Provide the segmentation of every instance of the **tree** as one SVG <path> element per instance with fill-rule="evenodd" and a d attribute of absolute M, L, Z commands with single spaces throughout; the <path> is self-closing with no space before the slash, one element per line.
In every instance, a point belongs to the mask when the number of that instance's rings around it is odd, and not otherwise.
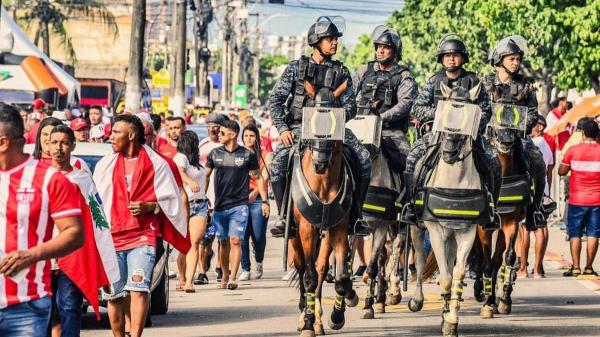
<path fill-rule="evenodd" d="M 347 53 L 345 57 L 342 53 L 342 60 L 345 66 L 353 73 L 361 67 L 365 65 L 368 61 L 372 60 L 374 56 L 374 48 L 371 40 L 368 35 L 361 35 L 359 38 L 359 43 L 355 45 L 351 53 Z"/>
<path fill-rule="evenodd" d="M 44 54 L 50 57 L 50 33 L 58 35 L 70 61 L 75 64 L 77 60 L 74 48 L 72 42 L 65 25 L 70 18 L 82 16 L 93 21 L 100 22 L 117 38 L 119 30 L 114 16 L 104 3 L 91 0 L 39 0 L 29 1 L 17 1 L 17 6 L 26 8 L 23 13 L 17 20 L 27 26 L 33 23 L 37 25 L 35 29 L 35 33 L 34 44 L 39 46 L 40 37 L 41 39 Z"/>
<path fill-rule="evenodd" d="M 266 102 L 269 97 L 269 92 L 273 87 L 277 79 L 274 71 L 277 67 L 285 65 L 289 63 L 289 59 L 287 57 L 280 55 L 269 55 L 260 58 L 260 68 L 259 97 L 261 102 Z"/>
<path fill-rule="evenodd" d="M 130 41 L 129 62 L 127 71 L 126 86 L 125 109 L 133 112 L 137 112 L 140 106 L 142 95 L 143 60 L 144 56 L 144 42 L 146 18 L 146 0 L 133 0 L 131 34 Z"/>

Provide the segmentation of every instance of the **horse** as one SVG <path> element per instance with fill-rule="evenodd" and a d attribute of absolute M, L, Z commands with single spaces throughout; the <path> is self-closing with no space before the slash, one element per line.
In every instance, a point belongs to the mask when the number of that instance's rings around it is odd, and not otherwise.
<path fill-rule="evenodd" d="M 366 200 L 363 206 L 363 219 L 367 221 L 372 237 L 372 253 L 363 279 L 367 284 L 367 291 L 361 318 L 366 319 L 373 319 L 376 313 L 385 313 L 385 306 L 398 304 L 402 298 L 399 285 L 400 281 L 399 264 L 399 255 L 403 245 L 404 236 L 398 225 L 396 204 L 401 188 L 400 175 L 390 169 L 388 160 L 383 154 L 380 148 L 372 152 L 372 169 L 370 185 Z M 386 247 L 386 241 L 389 235 L 391 239 L 391 255 L 388 263 L 388 251 Z M 386 275 L 386 263 L 389 267 L 389 287 Z"/>
<path fill-rule="evenodd" d="M 422 307 L 422 275 L 425 262 L 422 244 L 423 225 L 429 232 L 432 249 L 435 255 L 440 272 L 439 281 L 444 304 L 442 314 L 442 336 L 458 336 L 458 313 L 462 299 L 464 277 L 467 258 L 475 240 L 477 223 L 491 223 L 491 195 L 486 192 L 480 175 L 475 166 L 473 150 L 479 119 L 479 108 L 472 104 L 479 96 L 481 83 L 469 90 L 459 86 L 451 88 L 441 82 L 441 93 L 447 100 L 439 102 L 433 127 L 433 133 L 429 135 L 427 154 L 417 164 L 416 173 L 418 187 L 414 200 L 419 224 L 411 230 L 416 251 L 418 279 L 416 293 L 409 303 L 409 308 L 414 311 Z"/>
<path fill-rule="evenodd" d="M 309 337 L 325 334 L 321 318 L 323 312 L 321 302 L 322 286 L 328 267 L 329 257 L 333 251 L 335 258 L 335 303 L 328 322 L 331 329 L 338 330 L 345 325 L 344 306 L 355 307 L 359 300 L 353 288 L 348 264 L 349 254 L 349 243 L 348 239 L 350 215 L 349 211 L 352 200 L 353 182 L 352 173 L 343 155 L 343 140 L 319 139 L 310 139 L 305 148 L 301 148 L 294 158 L 291 187 L 293 220 L 297 224 L 295 236 L 290 240 L 294 253 L 294 264 L 300 279 L 299 286 L 300 294 L 299 307 L 301 311 L 299 326 L 302 337 Z M 331 106 L 332 102 L 345 90 L 345 83 L 333 91 L 323 88 L 317 92 L 308 81 L 304 83 L 309 95 L 315 99 L 316 107 Z M 343 125 L 343 115 L 341 121 L 334 122 Z"/>
<path fill-rule="evenodd" d="M 490 124 L 492 136 L 492 142 L 499 154 L 502 176 L 502 186 L 498 203 L 498 213 L 500 214 L 502 235 L 499 233 L 495 249 L 492 254 L 492 235 L 495 230 L 487 230 L 482 226 L 478 226 L 477 234 L 480 246 L 477 252 L 480 257 L 480 265 L 477 269 L 476 287 L 474 287 L 477 298 L 482 298 L 485 302 L 481 309 L 480 314 L 481 318 L 494 318 L 495 308 L 499 314 L 510 314 L 512 306 L 511 294 L 516 277 L 516 272 L 513 267 L 516 259 L 515 244 L 519 223 L 525 218 L 527 205 L 531 203 L 530 182 L 524 159 L 516 154 L 515 147 L 518 140 L 518 133 L 524 133 L 525 129 L 523 114 L 514 115 L 515 110 L 508 107 L 504 108 L 499 105 L 494 105 L 496 112 L 495 117 Z M 501 287 L 501 295 L 496 298 L 496 286 L 498 282 Z M 520 128 L 515 128 L 515 124 L 522 124 Z"/>

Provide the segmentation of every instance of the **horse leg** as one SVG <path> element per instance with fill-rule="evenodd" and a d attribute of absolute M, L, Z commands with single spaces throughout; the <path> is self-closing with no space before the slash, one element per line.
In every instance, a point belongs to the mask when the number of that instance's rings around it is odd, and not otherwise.
<path fill-rule="evenodd" d="M 376 313 L 385 313 L 385 296 L 387 288 L 387 284 L 385 276 L 385 263 L 387 259 L 387 250 L 385 246 L 387 235 L 387 226 L 379 226 L 386 230 L 383 233 L 383 247 L 381 247 L 378 253 L 377 262 L 378 267 L 377 278 L 377 293 L 374 305 L 374 309 Z"/>
<path fill-rule="evenodd" d="M 480 318 L 493 318 L 495 303 L 495 295 L 493 298 L 493 280 L 492 276 L 493 272 L 492 261 L 492 233 L 488 231 L 484 230 L 482 226 L 477 226 L 477 235 L 479 239 L 481 255 L 481 267 L 482 271 L 483 295 L 485 302 L 480 311 Z"/>
<path fill-rule="evenodd" d="M 305 268 L 304 255 L 301 244 L 299 240 L 295 238 L 290 240 L 291 245 L 294 250 L 294 254 L 293 263 L 296 270 L 298 274 L 299 282 L 299 288 L 300 296 L 298 305 L 301 313 L 300 316 L 297 330 L 301 331 L 302 327 L 304 324 L 304 320 L 306 304 L 306 289 L 303 280 L 305 272 Z"/>
<path fill-rule="evenodd" d="M 328 269 L 329 257 L 331 254 L 332 249 L 329 240 L 329 235 L 326 231 L 324 235 L 321 239 L 321 243 L 318 257 L 317 259 L 316 268 L 318 276 L 315 305 L 315 320 L 314 329 L 316 335 L 324 335 L 324 332 L 322 320 L 322 316 L 323 312 L 321 303 L 322 291 L 322 286 Z"/>
<path fill-rule="evenodd" d="M 388 261 L 389 268 L 385 268 L 389 275 L 389 289 L 387 295 L 386 305 L 395 305 L 401 302 L 402 296 L 400 288 L 400 281 L 401 281 L 399 269 L 400 254 L 404 246 L 405 235 L 401 234 L 396 230 L 394 234 L 392 230 L 389 231 L 392 233 L 391 248 L 391 255 Z M 395 223 L 388 226 L 396 226 Z"/>
<path fill-rule="evenodd" d="M 374 311 L 373 307 L 375 296 L 374 294 L 377 280 L 377 277 L 379 269 L 378 258 L 381 249 L 384 244 L 385 236 L 382 240 L 382 227 L 380 221 L 370 221 L 371 228 L 374 228 L 372 240 L 372 252 L 366 272 L 367 277 L 367 292 L 363 309 L 362 316 L 363 319 L 370 319 L 374 318 Z"/>
<path fill-rule="evenodd" d="M 507 247 L 504 256 L 504 260 L 501 268 L 503 271 L 503 283 L 501 284 L 503 291 L 503 295 L 499 298 L 498 309 L 499 314 L 511 314 L 512 304 L 511 294 L 513 289 L 513 285 L 516 279 L 516 271 L 513 266 L 516 260 L 515 243 L 518 230 L 518 224 L 516 220 L 512 219 L 502 224 L 502 229 Z"/>
<path fill-rule="evenodd" d="M 458 329 L 458 312 L 460 309 L 460 302 L 462 301 L 463 287 L 463 283 L 466 271 L 466 266 L 468 255 L 472 247 L 476 232 L 476 226 L 471 226 L 466 229 L 454 231 L 454 241 L 456 249 L 455 250 L 455 255 L 456 259 L 452 274 L 452 286 L 449 307 L 449 312 L 445 315 L 442 330 L 444 336 L 458 336 L 457 327 Z"/>
<path fill-rule="evenodd" d="M 411 226 L 411 233 L 412 241 L 415 253 L 415 261 L 417 272 L 417 277 L 416 282 L 415 291 L 408 304 L 409 309 L 413 312 L 421 311 L 424 302 L 423 287 L 423 275 L 424 269 L 426 262 L 425 250 L 424 245 L 424 237 L 425 231 L 417 226 Z"/>
<path fill-rule="evenodd" d="M 449 253 L 450 247 L 449 243 L 450 230 L 447 230 L 437 223 L 433 222 L 425 221 L 425 224 L 429 232 L 432 249 L 435 255 L 440 273 L 439 281 L 441 289 L 441 293 L 444 303 L 442 314 L 442 331 L 444 332 L 444 336 L 448 335 L 444 329 L 448 323 L 457 326 L 458 322 L 454 316 L 454 321 L 452 321 L 453 317 L 447 317 L 450 311 L 451 290 L 452 280 L 452 275 L 449 267 L 454 264 L 453 259 L 450 263 L 449 259 L 453 254 Z"/>
<path fill-rule="evenodd" d="M 315 335 L 314 327 L 315 319 L 315 309 L 316 291 L 318 280 L 315 264 L 317 253 L 317 244 L 319 237 L 318 231 L 304 219 L 301 219 L 299 231 L 300 240 L 302 245 L 302 249 L 304 253 L 306 270 L 303 278 L 304 286 L 306 290 L 306 304 L 304 312 L 304 324 L 301 330 L 301 337 L 314 337 Z"/>
<path fill-rule="evenodd" d="M 485 301 L 484 285 L 483 278 L 483 272 L 484 264 L 483 260 L 484 258 L 481 241 L 478 236 L 479 234 L 479 230 L 477 236 L 476 236 L 472 251 L 471 252 L 471 257 L 474 261 L 471 261 L 471 268 L 474 268 L 475 278 L 473 287 L 475 300 L 480 303 Z"/>
<path fill-rule="evenodd" d="M 358 305 L 358 297 L 352 287 L 352 282 L 350 278 L 348 266 L 346 262 L 348 253 L 348 248 L 347 227 L 341 224 L 330 230 L 330 241 L 332 244 L 336 260 L 335 291 L 336 293 L 334 307 L 328 323 L 331 329 L 338 330 L 344 326 L 345 322 L 344 312 L 345 310 L 345 305 L 354 306 Z"/>

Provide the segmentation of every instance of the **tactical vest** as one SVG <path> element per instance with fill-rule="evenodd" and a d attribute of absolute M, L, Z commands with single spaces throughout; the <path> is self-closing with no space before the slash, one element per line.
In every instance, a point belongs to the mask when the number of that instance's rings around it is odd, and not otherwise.
<path fill-rule="evenodd" d="M 442 94 L 440 86 L 442 82 L 446 85 L 451 88 L 457 87 L 459 86 L 469 90 L 476 86 L 479 81 L 475 73 L 463 70 L 458 78 L 454 79 L 449 79 L 444 70 L 436 72 L 433 77 L 434 83 L 434 107 L 437 107 L 438 100 L 444 100 L 446 99 Z"/>
<path fill-rule="evenodd" d="M 362 115 L 367 115 L 372 114 L 379 115 L 388 110 L 398 103 L 396 91 L 402 80 L 402 74 L 409 70 L 405 67 L 399 66 L 393 72 L 387 71 L 375 70 L 375 66 L 376 62 L 368 62 L 367 69 L 359 86 L 359 89 L 361 94 L 359 102 L 357 104 L 357 114 Z M 409 125 L 409 119 L 407 119 L 391 124 L 386 123 L 383 129 L 400 129 L 406 133 Z"/>
<path fill-rule="evenodd" d="M 305 107 L 314 107 L 316 102 L 308 95 L 304 86 L 305 79 L 314 86 L 317 92 L 324 87 L 334 90 L 338 88 L 343 83 L 344 79 L 342 75 L 342 63 L 334 60 L 327 61 L 323 64 L 319 64 L 310 61 L 310 57 L 306 56 L 302 56 L 298 62 L 298 78 L 292 90 L 293 97 L 290 102 L 289 111 L 291 112 L 292 118 L 291 124 L 300 124 L 302 121 L 302 109 Z"/>
<path fill-rule="evenodd" d="M 497 103 L 501 103 L 517 105 L 525 105 L 530 92 L 525 77 L 519 74 L 513 76 L 513 80 L 508 83 L 504 84 L 495 83 L 495 75 L 492 74 L 487 77 L 485 82 L 486 86 L 486 90 L 490 94 L 492 102 Z"/>

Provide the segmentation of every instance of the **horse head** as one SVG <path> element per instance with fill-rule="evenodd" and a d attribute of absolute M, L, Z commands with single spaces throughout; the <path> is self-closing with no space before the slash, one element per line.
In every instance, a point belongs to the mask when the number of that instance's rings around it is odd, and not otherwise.
<path fill-rule="evenodd" d="M 323 139 L 314 139 L 309 141 L 309 147 L 311 151 L 313 167 L 317 174 L 323 174 L 330 167 L 334 154 L 338 154 L 341 150 L 342 141 L 338 141 Z M 318 90 L 309 82 L 305 80 L 304 85 L 307 93 L 314 99 L 315 107 L 331 107 L 335 106 L 336 102 L 341 95 L 347 88 L 347 82 L 342 83 L 339 87 L 333 90 L 331 88 L 323 87 Z"/>
<path fill-rule="evenodd" d="M 456 133 L 443 132 L 441 136 L 441 145 L 442 159 L 449 164 L 453 164 L 462 159 L 460 155 L 468 136 Z M 442 95 L 446 100 L 458 102 L 471 103 L 476 101 L 479 96 L 481 88 L 481 83 L 470 89 L 463 88 L 462 86 L 458 86 L 451 88 L 442 82 L 440 85 Z"/>

